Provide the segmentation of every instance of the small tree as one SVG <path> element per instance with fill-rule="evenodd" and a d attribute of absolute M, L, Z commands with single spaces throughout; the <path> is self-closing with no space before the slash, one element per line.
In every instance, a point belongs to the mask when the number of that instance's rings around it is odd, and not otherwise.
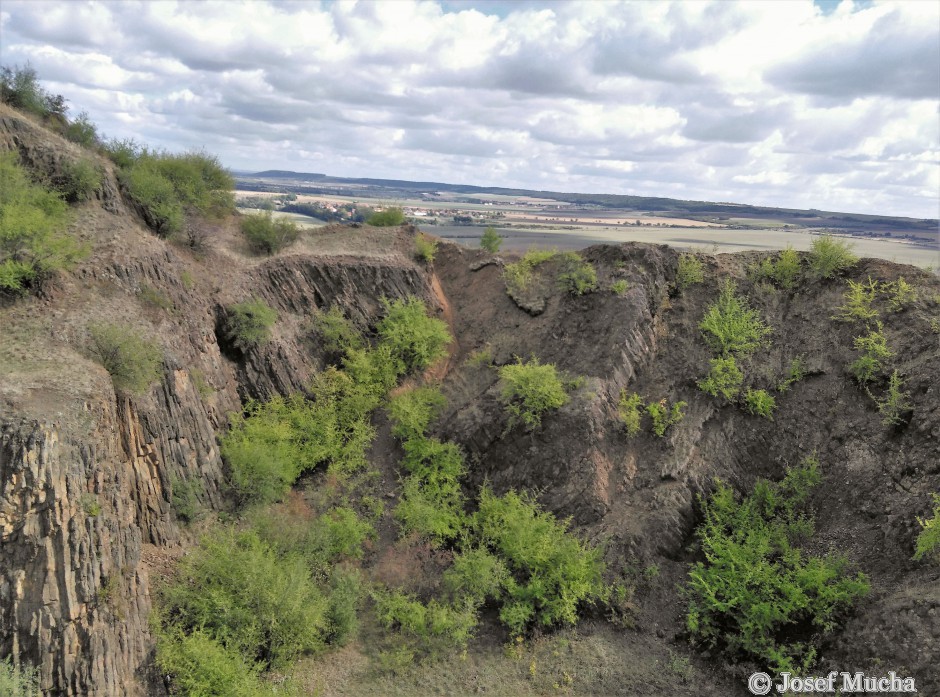
<path fill-rule="evenodd" d="M 301 231 L 295 223 L 287 219 L 281 218 L 274 218 L 270 210 L 263 213 L 246 215 L 241 222 L 241 229 L 248 241 L 253 252 L 261 254 L 271 255 L 285 248 L 297 240 Z"/>
<path fill-rule="evenodd" d="M 497 232 L 495 228 L 491 227 L 487 227 L 484 232 L 480 240 L 480 247 L 489 252 L 494 254 L 498 252 L 502 244 L 503 239 Z"/>

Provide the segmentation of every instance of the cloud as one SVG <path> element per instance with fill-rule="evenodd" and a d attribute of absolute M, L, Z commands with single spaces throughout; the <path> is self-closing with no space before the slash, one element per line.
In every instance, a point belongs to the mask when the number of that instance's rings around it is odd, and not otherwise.
<path fill-rule="evenodd" d="M 469 0 L 398 2 L 101 2 L 4 0 L 0 17 L 2 64 L 32 63 L 49 90 L 66 95 L 75 111 L 85 109 L 107 136 L 128 137 L 169 149 L 206 147 L 235 169 L 309 169 L 338 175 L 437 180 L 484 185 L 639 194 L 935 217 L 940 173 L 940 127 L 937 116 L 940 81 L 940 8 L 934 3 L 843 3 L 825 14 L 809 0 L 781 2 L 488 2 Z"/>

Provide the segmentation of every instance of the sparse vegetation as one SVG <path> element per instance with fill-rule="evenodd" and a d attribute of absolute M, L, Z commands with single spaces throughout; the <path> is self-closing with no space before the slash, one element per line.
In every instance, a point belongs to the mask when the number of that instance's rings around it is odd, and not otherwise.
<path fill-rule="evenodd" d="M 805 361 L 801 355 L 791 360 L 787 373 L 777 384 L 776 390 L 781 393 L 788 391 L 793 384 L 802 380 L 806 377 L 806 370 Z"/>
<path fill-rule="evenodd" d="M 15 153 L 0 154 L 0 266 L 0 292 L 19 294 L 33 287 L 55 271 L 70 267 L 87 252 L 65 231 L 69 221 L 68 207 L 59 196 L 30 181 Z"/>
<path fill-rule="evenodd" d="M 935 493 L 931 495 L 933 500 L 933 517 L 924 519 L 918 517 L 917 521 L 922 529 L 916 538 L 914 560 L 918 561 L 926 557 L 932 557 L 940 563 L 940 495 Z"/>
<path fill-rule="evenodd" d="M 105 368 L 111 376 L 114 387 L 117 391 L 135 394 L 141 394 L 160 378 L 163 358 L 163 352 L 157 344 L 144 338 L 129 326 L 109 324 L 96 324 L 89 327 L 90 344 L 89 349 L 90 355 Z"/>
<path fill-rule="evenodd" d="M 524 364 L 520 358 L 516 363 L 500 367 L 499 375 L 503 383 L 501 397 L 510 416 L 510 428 L 514 422 L 520 421 L 530 430 L 540 427 L 543 416 L 548 410 L 560 408 L 569 400 L 563 383 L 554 364 L 540 364 L 537 358 L 533 358 Z"/>
<path fill-rule="evenodd" d="M 100 139 L 97 131 L 97 127 L 91 120 L 87 112 L 82 111 L 73 119 L 68 124 L 65 128 L 63 135 L 69 140 L 86 148 L 96 148 L 100 143 Z"/>
<path fill-rule="evenodd" d="M 769 257 L 762 260 L 757 269 L 757 277 L 772 281 L 783 288 L 789 290 L 795 287 L 801 273 L 801 262 L 799 254 L 789 245 L 778 254 L 775 260 Z"/>
<path fill-rule="evenodd" d="M 536 268 L 554 258 L 557 253 L 555 250 L 547 250 L 529 249 L 518 262 L 505 265 L 503 274 L 509 292 L 517 292 L 525 290 L 531 282 Z"/>
<path fill-rule="evenodd" d="M 497 232 L 495 228 L 491 227 L 487 227 L 480 239 L 480 247 L 489 252 L 494 254 L 498 253 L 503 241 L 503 239 Z"/>
<path fill-rule="evenodd" d="M 676 279 L 676 286 L 682 292 L 692 285 L 704 282 L 704 267 L 702 262 L 696 255 L 688 253 L 682 253 L 679 258 Z"/>
<path fill-rule="evenodd" d="M 855 349 L 863 353 L 848 368 L 860 383 L 865 384 L 873 380 L 884 369 L 884 363 L 892 358 L 895 354 L 888 347 L 881 322 L 877 322 L 876 328 L 872 329 L 865 335 L 856 337 L 854 341 Z"/>
<path fill-rule="evenodd" d="M 819 641 L 834 630 L 841 615 L 870 590 L 864 574 L 850 575 L 846 559 L 837 556 L 813 557 L 801 551 L 798 544 L 813 533 L 813 520 L 803 510 L 811 489 L 821 481 L 817 461 L 813 456 L 789 471 L 779 484 L 759 479 L 752 493 L 739 501 L 730 487 L 720 483 L 708 499 L 700 499 L 704 519 L 696 533 L 706 560 L 696 563 L 691 571 L 687 592 L 689 599 L 687 626 L 692 635 L 709 646 L 717 646 L 732 655 L 743 654 L 776 672 L 789 671 L 805 672 L 814 662 Z"/>
<path fill-rule="evenodd" d="M 629 288 L 629 284 L 627 280 L 623 279 L 619 279 L 611 284 L 610 290 L 617 295 L 624 295 Z"/>
<path fill-rule="evenodd" d="M 651 416 L 653 423 L 652 429 L 653 433 L 659 437 L 664 437 L 666 430 L 681 421 L 684 415 L 682 409 L 688 404 L 683 401 L 676 402 L 670 408 L 665 398 L 658 402 L 654 402 L 647 405 L 646 411 Z"/>
<path fill-rule="evenodd" d="M 753 415 L 760 416 L 769 420 L 773 420 L 773 413 L 776 408 L 776 402 L 774 397 L 765 390 L 761 389 L 749 389 L 745 393 L 745 407 L 748 412 Z"/>
<path fill-rule="evenodd" d="M 766 337 L 771 331 L 760 318 L 758 312 L 748 307 L 745 301 L 737 295 L 733 281 L 728 281 L 723 285 L 718 299 L 710 305 L 700 325 L 701 329 L 710 348 L 717 354 L 724 357 L 732 355 L 739 356 L 747 356 L 763 345 Z"/>
<path fill-rule="evenodd" d="M 426 263 L 433 263 L 438 245 L 437 240 L 423 233 L 419 233 L 415 238 L 415 258 Z"/>
<path fill-rule="evenodd" d="M 173 310 L 173 302 L 168 296 L 156 288 L 146 284 L 142 284 L 138 291 L 138 296 L 142 302 L 154 308 L 166 311 Z"/>
<path fill-rule="evenodd" d="M 709 394 L 716 397 L 720 396 L 729 401 L 734 400 L 739 393 L 743 382 L 744 376 L 733 356 L 711 359 L 709 373 L 697 383 L 700 389 Z"/>
<path fill-rule="evenodd" d="M 640 432 L 642 415 L 641 409 L 642 403 L 642 398 L 638 393 L 628 394 L 626 390 L 621 390 L 620 399 L 618 405 L 618 411 L 620 418 L 626 427 L 627 435 L 632 438 Z"/>
<path fill-rule="evenodd" d="M 872 306 L 880 285 L 869 277 L 866 283 L 848 280 L 849 287 L 844 296 L 845 304 L 838 308 L 839 313 L 832 318 L 847 322 L 853 322 L 857 321 L 868 322 L 878 318 L 878 311 Z"/>
<path fill-rule="evenodd" d="M 851 245 L 843 240 L 838 239 L 826 234 L 818 237 L 811 243 L 809 266 L 812 272 L 819 278 L 830 278 L 855 265 L 858 259 L 852 251 Z"/>
<path fill-rule="evenodd" d="M 272 255 L 293 244 L 299 237 L 301 232 L 299 227 L 293 222 L 284 218 L 274 218 L 271 211 L 261 213 L 245 215 L 241 220 L 240 227 L 247 240 L 252 251 L 259 254 Z"/>
<path fill-rule="evenodd" d="M 878 409 L 882 416 L 882 425 L 898 425 L 903 423 L 904 417 L 912 408 L 909 394 L 903 390 L 903 380 L 898 371 L 894 370 L 890 376 L 888 386 L 884 398 L 877 401 Z"/>
<path fill-rule="evenodd" d="M 262 345 L 270 339 L 270 331 L 277 319 L 277 312 L 262 300 L 255 298 L 228 306 L 224 323 L 224 333 L 227 340 L 235 347 L 242 351 Z"/>
<path fill-rule="evenodd" d="M 57 182 L 57 186 L 67 201 L 73 203 L 80 203 L 93 199 L 96 191 L 102 187 L 102 173 L 100 169 L 90 158 L 83 157 L 64 163 L 61 178 Z"/>
<path fill-rule="evenodd" d="M 916 298 L 916 292 L 913 286 L 906 281 L 903 277 L 899 277 L 896 281 L 882 284 L 883 291 L 888 294 L 888 300 L 889 310 L 893 312 L 900 312 L 914 302 Z"/>
<path fill-rule="evenodd" d="M 381 211 L 375 212 L 367 217 L 366 224 L 377 227 L 394 227 L 402 225 L 405 221 L 404 213 L 402 209 L 397 207 L 392 207 Z"/>

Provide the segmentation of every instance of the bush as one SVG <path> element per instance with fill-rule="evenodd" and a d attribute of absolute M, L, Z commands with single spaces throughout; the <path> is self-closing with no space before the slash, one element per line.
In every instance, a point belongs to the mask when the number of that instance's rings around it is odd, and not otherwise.
<path fill-rule="evenodd" d="M 418 298 L 410 297 L 404 300 L 382 301 L 387 315 L 377 325 L 380 342 L 389 347 L 393 354 L 403 362 L 407 371 L 423 370 L 447 354 L 447 345 L 453 340 L 444 321 L 428 316 L 424 305 Z"/>
<path fill-rule="evenodd" d="M 915 552 L 913 559 L 918 561 L 927 556 L 931 556 L 940 562 L 940 495 L 932 493 L 933 505 L 933 517 L 925 519 L 917 518 L 918 523 L 922 529 L 915 542 Z"/>
<path fill-rule="evenodd" d="M 703 283 L 704 279 L 704 268 L 702 262 L 695 255 L 687 253 L 682 253 L 679 258 L 676 279 L 676 285 L 679 290 L 683 291 L 693 284 Z"/>
<path fill-rule="evenodd" d="M 0 694 L 9 697 L 41 697 L 40 683 L 37 669 L 22 666 L 15 667 L 10 656 L 0 661 Z"/>
<path fill-rule="evenodd" d="M 197 548 L 180 560 L 177 576 L 161 593 L 162 614 L 168 623 L 186 633 L 203 631 L 224 646 L 266 666 L 283 668 L 301 654 L 320 650 L 325 644 L 327 599 L 313 581 L 309 568 L 299 555 L 279 555 L 254 532 L 224 528 L 204 536 Z"/>
<path fill-rule="evenodd" d="M 364 348 L 365 342 L 361 333 L 350 320 L 346 318 L 342 310 L 338 305 L 334 305 L 328 311 L 317 314 L 313 321 L 314 330 L 321 338 L 324 350 L 329 354 L 344 356 L 348 350 Z"/>
<path fill-rule="evenodd" d="M 41 88 L 36 71 L 27 63 L 25 67 L 13 66 L 3 66 L 0 70 L 0 102 L 7 104 L 15 108 L 32 113 L 40 117 L 57 116 L 63 118 L 67 110 L 66 101 L 61 95 L 54 95 Z"/>
<path fill-rule="evenodd" d="M 558 282 L 561 288 L 570 294 L 579 296 L 597 289 L 597 275 L 593 266 L 588 262 L 584 260 L 575 252 L 567 252 L 557 256 L 560 263 L 560 272 L 558 278 Z"/>
<path fill-rule="evenodd" d="M 259 254 L 271 255 L 293 244 L 300 236 L 302 230 L 293 222 L 284 218 L 273 218 L 273 214 L 269 211 L 264 213 L 247 215 L 242 218 L 240 227 L 247 240 L 252 251 Z"/>
<path fill-rule="evenodd" d="M 224 324 L 224 335 L 232 345 L 242 351 L 264 344 L 270 339 L 270 331 L 278 317 L 277 312 L 260 299 L 254 298 L 228 307 Z"/>
<path fill-rule="evenodd" d="M 772 275 L 773 280 L 782 287 L 789 290 L 795 286 L 801 270 L 801 261 L 798 253 L 792 247 L 789 246 L 781 251 L 774 265 Z"/>
<path fill-rule="evenodd" d="M 88 113 L 82 110 L 75 119 L 71 120 L 65 129 L 64 136 L 69 140 L 86 148 L 94 148 L 100 144 L 99 138 L 96 125 L 91 121 Z"/>
<path fill-rule="evenodd" d="M 804 379 L 806 375 L 804 358 L 800 356 L 791 360 L 786 376 L 779 381 L 776 387 L 777 391 L 782 393 L 788 391 L 793 384 Z"/>
<path fill-rule="evenodd" d="M 812 458 L 790 471 L 779 484 L 759 479 L 752 493 L 739 502 L 730 488 L 720 483 L 708 500 L 700 499 L 704 518 L 696 533 L 706 560 L 696 563 L 691 571 L 687 592 L 689 600 L 686 622 L 692 635 L 710 646 L 718 646 L 730 654 L 743 654 L 776 672 L 805 672 L 814 661 L 818 643 L 835 629 L 838 618 L 871 588 L 864 574 L 850 575 L 844 558 L 808 556 L 796 544 L 812 534 L 813 521 L 801 511 L 810 489 L 819 483 L 818 463 Z"/>
<path fill-rule="evenodd" d="M 772 331 L 760 318 L 756 311 L 747 307 L 746 302 L 735 293 L 735 284 L 729 280 L 723 286 L 718 299 L 710 305 L 702 321 L 699 326 L 705 336 L 706 341 L 715 353 L 725 357 L 730 355 L 747 356 L 765 343 L 765 336 Z"/>
<path fill-rule="evenodd" d="M 700 389 L 715 397 L 721 396 L 730 401 L 736 398 L 739 393 L 744 377 L 733 356 L 722 358 L 715 358 L 710 361 L 711 367 L 707 376 L 697 383 Z"/>
<path fill-rule="evenodd" d="M 63 168 L 63 175 L 58 187 L 63 194 L 67 201 L 75 203 L 84 202 L 92 199 L 96 191 L 102 187 L 102 173 L 98 166 L 88 158 L 81 158 L 66 163 Z"/>
<path fill-rule="evenodd" d="M 184 215 L 183 205 L 170 181 L 163 176 L 152 159 L 137 163 L 128 170 L 122 170 L 119 177 L 131 200 L 140 206 L 144 218 L 148 226 L 162 236 L 168 236 L 179 231 L 182 227 Z"/>
<path fill-rule="evenodd" d="M 568 401 L 568 396 L 554 364 L 540 364 L 537 358 L 533 358 L 527 363 L 523 363 L 521 359 L 517 359 L 517 363 L 504 366 L 499 369 L 499 376 L 503 383 L 501 397 L 510 416 L 510 427 L 517 421 L 521 420 L 529 430 L 540 426 L 543 414 L 551 409 L 558 409 Z"/>
<path fill-rule="evenodd" d="M 835 239 L 829 234 L 818 236 L 811 244 L 809 263 L 810 268 L 814 274 L 820 278 L 830 278 L 855 265 L 858 259 L 852 252 L 852 248 L 850 244 L 842 240 Z"/>
<path fill-rule="evenodd" d="M 884 399 L 877 401 L 878 409 L 882 416 L 882 425 L 897 425 L 903 423 L 905 415 L 911 411 L 912 407 L 909 398 L 909 393 L 903 391 L 903 380 L 895 369 L 889 379 L 889 384 Z"/>
<path fill-rule="evenodd" d="M 832 319 L 848 322 L 860 321 L 867 322 L 878 318 L 878 311 L 872 305 L 880 285 L 869 277 L 867 283 L 848 281 L 849 288 L 844 295 L 845 304 L 838 308 L 839 312 Z"/>
<path fill-rule="evenodd" d="M 59 196 L 31 182 L 14 153 L 0 154 L 0 268 L 0 292 L 19 294 L 36 285 L 53 272 L 70 267 L 87 252 L 65 230 L 69 221 L 68 207 Z"/>
<path fill-rule="evenodd" d="M 620 399 L 618 405 L 618 412 L 621 419 L 625 425 L 628 437 L 635 437 L 640 431 L 642 414 L 640 408 L 642 405 L 642 399 L 640 395 L 636 393 L 628 396 L 627 390 L 621 390 Z"/>
<path fill-rule="evenodd" d="M 753 415 L 760 416 L 772 421 L 773 419 L 773 412 L 777 406 L 774 397 L 765 390 L 761 389 L 755 390 L 749 388 L 745 395 L 745 405 L 748 412 Z"/>
<path fill-rule="evenodd" d="M 854 342 L 855 349 L 862 352 L 861 356 L 850 365 L 849 369 L 859 382 L 863 384 L 870 382 L 882 371 L 885 362 L 893 357 L 894 353 L 888 348 L 887 340 L 883 332 L 883 325 L 879 321 L 874 329 L 870 329 L 867 335 L 856 337 Z"/>
<path fill-rule="evenodd" d="M 475 529 L 481 543 L 502 559 L 510 575 L 503 583 L 504 590 L 499 618 L 515 634 L 521 634 L 531 623 L 545 627 L 561 624 L 573 624 L 577 621 L 579 605 L 603 600 L 607 595 L 603 579 L 604 566 L 601 550 L 589 546 L 568 531 L 568 521 L 558 522 L 551 513 L 543 511 L 529 496 L 511 491 L 498 498 L 485 486 L 480 495 L 479 508 L 475 517 Z"/>
<path fill-rule="evenodd" d="M 406 440 L 423 436 L 430 424 L 440 413 L 442 409 L 446 404 L 446 399 L 439 389 L 434 387 L 417 387 L 404 392 L 397 395 L 390 400 L 388 407 L 389 416 L 393 424 L 392 434 L 401 439 Z"/>
<path fill-rule="evenodd" d="M 497 232 L 495 228 L 491 227 L 487 227 L 480 239 L 480 247 L 489 252 L 494 254 L 498 253 L 503 241 L 503 239 Z"/>
<path fill-rule="evenodd" d="M 163 358 L 163 353 L 158 345 L 142 337 L 132 328 L 124 325 L 98 324 L 89 327 L 90 343 L 89 349 L 91 354 L 108 372 L 111 376 L 114 387 L 117 391 L 141 394 L 160 378 Z"/>
<path fill-rule="evenodd" d="M 680 422 L 684 416 L 681 410 L 688 404 L 683 401 L 678 402 L 672 405 L 671 410 L 668 406 L 667 400 L 664 399 L 657 403 L 650 403 L 646 409 L 653 421 L 653 433 L 659 437 L 664 437 L 666 430 L 670 427 Z"/>
<path fill-rule="evenodd" d="M 201 509 L 199 501 L 199 492 L 201 488 L 201 480 L 195 478 L 189 479 L 171 476 L 170 503 L 173 511 L 177 518 L 185 523 L 190 523 L 196 520 L 199 516 Z"/>
<path fill-rule="evenodd" d="M 431 264 L 434 260 L 438 244 L 437 240 L 423 233 L 419 233 L 415 238 L 415 255 L 416 259 Z"/>
<path fill-rule="evenodd" d="M 365 224 L 378 227 L 393 227 L 402 225 L 405 221 L 404 213 L 402 209 L 397 207 L 393 207 L 379 212 L 375 212 L 368 216 Z"/>
<path fill-rule="evenodd" d="M 227 648 L 204 631 L 198 630 L 188 635 L 178 632 L 169 632 L 158 634 L 156 661 L 162 672 L 168 675 L 174 688 L 174 694 L 190 695 L 202 697 L 257 697 L 274 693 L 265 687 L 259 677 L 260 666 L 247 659 L 236 649 Z"/>
<path fill-rule="evenodd" d="M 554 250 L 545 250 L 529 249 L 518 262 L 505 265 L 503 274 L 509 293 L 519 292 L 525 290 L 531 282 L 536 268 L 554 258 L 558 252 Z"/>
<path fill-rule="evenodd" d="M 610 290 L 614 293 L 618 295 L 624 295 L 629 287 L 629 283 L 625 279 L 621 279 L 611 283 Z"/>
<path fill-rule="evenodd" d="M 121 169 L 129 169 L 138 159 L 144 153 L 144 148 L 133 139 L 110 139 L 103 146 L 106 155 Z"/>
<path fill-rule="evenodd" d="M 396 627 L 404 634 L 420 640 L 426 649 L 433 650 L 442 640 L 451 645 L 465 647 L 471 638 L 477 623 L 477 609 L 470 604 L 460 605 L 448 605 L 433 599 L 426 604 L 407 594 L 397 591 L 391 592 L 377 592 L 373 594 L 379 622 L 389 629 Z"/>
<path fill-rule="evenodd" d="M 481 546 L 467 549 L 455 555 L 452 566 L 445 572 L 443 580 L 445 588 L 455 599 L 468 598 L 477 605 L 481 605 L 490 599 L 498 599 L 509 574 L 504 561 Z"/>

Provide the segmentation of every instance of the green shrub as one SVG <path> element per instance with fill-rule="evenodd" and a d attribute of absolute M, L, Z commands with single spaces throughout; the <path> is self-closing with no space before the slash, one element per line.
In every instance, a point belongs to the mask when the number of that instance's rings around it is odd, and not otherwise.
<path fill-rule="evenodd" d="M 431 264 L 434 260 L 438 244 L 437 240 L 423 233 L 419 233 L 415 238 L 415 255 L 416 259 Z"/>
<path fill-rule="evenodd" d="M 329 604 L 326 611 L 327 633 L 327 638 L 330 644 L 336 646 L 344 646 L 355 634 L 358 627 L 358 609 L 362 596 L 362 582 L 359 574 L 354 571 L 347 571 L 336 567 L 333 572 L 330 584 Z"/>
<path fill-rule="evenodd" d="M 878 318 L 878 312 L 872 305 L 880 285 L 869 277 L 867 283 L 848 281 L 849 288 L 844 295 L 845 304 L 838 308 L 839 312 L 833 318 L 841 321 L 850 322 L 859 321 L 868 322 Z"/>
<path fill-rule="evenodd" d="M 915 542 L 915 553 L 913 559 L 918 561 L 927 556 L 931 556 L 940 562 L 940 495 L 932 493 L 933 505 L 933 517 L 925 519 L 917 518 L 918 523 L 922 528 Z"/>
<path fill-rule="evenodd" d="M 138 291 L 138 296 L 141 301 L 154 308 L 166 311 L 172 310 L 174 305 L 171 299 L 165 294 L 156 288 L 146 284 L 142 284 Z"/>
<path fill-rule="evenodd" d="M 466 527 L 464 508 L 465 504 L 460 482 L 465 473 L 465 462 L 458 445 L 422 435 L 410 438 L 403 443 L 405 455 L 401 466 L 410 474 L 404 481 L 401 501 L 394 511 L 405 532 L 416 532 L 438 543 L 453 539 Z"/>
<path fill-rule="evenodd" d="M 199 492 L 201 488 L 201 481 L 196 478 L 183 478 L 171 476 L 170 499 L 171 507 L 177 518 L 186 523 L 194 522 L 199 516 L 201 509 L 199 498 Z"/>
<path fill-rule="evenodd" d="M 423 436 L 430 424 L 440 413 L 442 409 L 446 404 L 446 399 L 437 387 L 418 387 L 398 394 L 390 400 L 388 407 L 389 416 L 393 424 L 392 434 L 404 440 Z"/>
<path fill-rule="evenodd" d="M 224 335 L 231 345 L 243 351 L 262 345 L 270 339 L 270 331 L 278 317 L 277 312 L 262 300 L 255 298 L 232 305 L 227 308 L 224 324 Z"/>
<path fill-rule="evenodd" d="M 162 350 L 158 345 L 142 337 L 132 328 L 124 325 L 96 324 L 89 327 L 90 340 L 89 352 L 109 373 L 116 391 L 141 394 L 160 378 L 163 358 Z"/>
<path fill-rule="evenodd" d="M 410 297 L 404 300 L 382 301 L 387 315 L 377 325 L 380 342 L 388 346 L 396 357 L 403 361 L 408 372 L 422 370 L 447 354 L 447 345 L 453 340 L 444 321 L 428 316 L 425 306 L 418 298 Z"/>
<path fill-rule="evenodd" d="M 260 666 L 248 659 L 236 648 L 227 648 L 204 631 L 197 630 L 188 635 L 178 632 L 165 632 L 158 635 L 156 662 L 162 672 L 169 676 L 174 690 L 174 694 L 203 697 L 260 697 L 264 695 L 274 694 L 259 678 Z"/>
<path fill-rule="evenodd" d="M 76 118 L 71 120 L 66 127 L 63 135 L 69 140 L 86 148 L 95 148 L 100 142 L 96 125 L 91 121 L 87 112 L 81 111 Z"/>
<path fill-rule="evenodd" d="M 801 261 L 798 253 L 792 247 L 788 246 L 780 252 L 772 270 L 772 277 L 775 282 L 782 287 L 789 290 L 795 286 L 801 271 Z"/>
<path fill-rule="evenodd" d="M 246 215 L 241 219 L 240 227 L 248 242 L 250 248 L 254 253 L 272 255 L 294 243 L 300 237 L 301 229 L 293 222 L 284 218 L 274 218 L 273 214 L 269 211 L 264 213 Z"/>
<path fill-rule="evenodd" d="M 503 241 L 503 239 L 497 232 L 495 228 L 491 227 L 487 227 L 480 239 L 480 247 L 489 252 L 494 254 L 498 253 Z"/>
<path fill-rule="evenodd" d="M 801 355 L 791 360 L 787 374 L 777 383 L 776 390 L 782 393 L 788 391 L 792 385 L 804 379 L 806 375 L 805 361 Z"/>
<path fill-rule="evenodd" d="M 426 649 L 432 650 L 442 643 L 453 646 L 466 647 L 477 625 L 477 609 L 470 604 L 458 605 L 449 605 L 433 599 L 425 604 L 413 597 L 399 591 L 385 592 L 373 592 L 379 622 L 389 629 L 396 628 L 404 634 L 421 641 Z"/>
<path fill-rule="evenodd" d="M 24 292 L 55 271 L 70 267 L 87 252 L 66 231 L 69 220 L 68 207 L 59 196 L 30 181 L 25 170 L 20 166 L 15 153 L 0 154 L 0 246 L 0 292 L 15 294 Z"/>
<path fill-rule="evenodd" d="M 121 171 L 119 178 L 132 201 L 138 205 L 148 226 L 162 236 L 168 236 L 181 230 L 184 217 L 184 208 L 172 184 L 158 169 L 154 160 L 149 158 L 133 165 L 130 169 Z"/>
<path fill-rule="evenodd" d="M 134 164 L 144 151 L 144 148 L 133 139 L 111 139 L 105 143 L 103 147 L 106 155 L 121 169 L 128 169 Z"/>
<path fill-rule="evenodd" d="M 664 437 L 666 430 L 673 425 L 681 422 L 683 416 L 682 409 L 688 404 L 683 401 L 678 402 L 669 407 L 666 398 L 659 402 L 650 403 L 646 409 L 647 413 L 651 416 L 653 423 L 652 431 L 659 437 Z"/>
<path fill-rule="evenodd" d="M 597 275 L 594 267 L 575 252 L 565 252 L 557 256 L 560 266 L 558 281 L 559 285 L 564 291 L 577 296 L 596 290 L 597 286 Z"/>
<path fill-rule="evenodd" d="M 875 329 L 869 329 L 868 334 L 855 338 L 854 343 L 855 349 L 862 352 L 862 355 L 849 365 L 849 369 L 859 382 L 863 384 L 870 382 L 882 371 L 885 362 L 891 359 L 895 355 L 888 347 L 882 323 L 878 322 Z"/>
<path fill-rule="evenodd" d="M 843 240 L 836 239 L 827 234 L 818 237 L 812 242 L 809 259 L 809 266 L 813 273 L 820 278 L 830 278 L 855 265 L 858 259 L 852 252 L 852 246 Z"/>
<path fill-rule="evenodd" d="M 478 510 L 475 517 L 475 529 L 481 543 L 502 560 L 510 574 L 502 584 L 504 589 L 499 619 L 515 634 L 520 634 L 533 623 L 545 627 L 561 624 L 573 624 L 577 621 L 579 605 L 606 599 L 606 588 L 603 581 L 604 566 L 601 550 L 589 546 L 567 530 L 568 521 L 557 521 L 551 513 L 542 511 L 531 497 L 511 491 L 498 498 L 485 486 L 480 495 Z"/>
<path fill-rule="evenodd" d="M 0 661 L 0 693 L 6 697 L 41 697 L 40 683 L 38 669 L 23 666 L 15 667 L 10 656 Z"/>
<path fill-rule="evenodd" d="M 736 398 L 740 391 L 744 377 L 733 356 L 711 359 L 711 367 L 707 376 L 697 383 L 700 389 L 715 397 L 721 396 L 730 401 Z"/>
<path fill-rule="evenodd" d="M 916 300 L 916 290 L 903 277 L 899 277 L 896 281 L 883 284 L 882 288 L 889 296 L 889 309 L 893 312 L 899 312 Z"/>
<path fill-rule="evenodd" d="M 67 110 L 66 101 L 61 95 L 53 95 L 42 88 L 35 71 L 28 62 L 24 67 L 14 66 L 3 66 L 0 70 L 0 101 L 13 107 L 43 117 L 53 116 L 64 117 Z"/>
<path fill-rule="evenodd" d="M 718 299 L 709 306 L 699 326 L 705 336 L 706 341 L 715 353 L 726 357 L 730 355 L 744 356 L 748 355 L 764 344 L 766 335 L 772 330 L 764 324 L 757 311 L 747 307 L 746 302 L 737 295 L 733 281 L 727 281 L 723 286 Z"/>
<path fill-rule="evenodd" d="M 890 376 L 887 390 L 883 399 L 877 401 L 878 409 L 882 416 L 882 425 L 898 425 L 903 422 L 905 414 L 911 411 L 912 405 L 909 399 L 909 393 L 903 391 L 903 381 L 896 369 Z"/>
<path fill-rule="evenodd" d="M 467 598 L 477 605 L 481 605 L 490 599 L 498 599 L 509 574 L 504 561 L 483 547 L 472 547 L 454 555 L 453 564 L 444 574 L 443 582 L 446 589 L 454 599 Z"/>
<path fill-rule="evenodd" d="M 254 532 L 222 528 L 203 537 L 198 547 L 182 558 L 175 578 L 160 593 L 161 613 L 167 625 L 185 633 L 204 632 L 223 646 L 265 666 L 284 668 L 299 655 L 323 649 L 328 628 L 326 617 L 328 600 L 313 581 L 310 570 L 300 555 L 279 555 Z"/>
<path fill-rule="evenodd" d="M 683 253 L 679 258 L 676 279 L 676 285 L 679 290 L 683 291 L 693 284 L 698 284 L 704 282 L 704 267 L 702 261 L 693 254 Z"/>
<path fill-rule="evenodd" d="M 402 225 L 405 221 L 404 213 L 402 209 L 397 207 L 393 207 L 382 211 L 372 213 L 366 220 L 366 224 L 378 227 L 393 227 Z"/>
<path fill-rule="evenodd" d="M 618 411 L 620 418 L 626 426 L 627 435 L 631 438 L 635 436 L 640 432 L 642 415 L 641 411 L 642 399 L 640 395 L 636 393 L 629 395 L 626 390 L 621 390 L 620 399 L 618 405 Z"/>
<path fill-rule="evenodd" d="M 720 483 L 708 500 L 700 499 L 704 518 L 696 533 L 706 560 L 693 565 L 687 590 L 689 603 L 686 620 L 690 633 L 709 646 L 718 646 L 731 655 L 743 654 L 776 672 L 808 670 L 816 656 L 818 643 L 835 629 L 839 617 L 870 590 L 865 575 L 850 576 L 844 558 L 809 556 L 796 545 L 813 533 L 813 521 L 801 509 L 810 491 L 820 480 L 817 462 L 812 457 L 797 468 L 791 469 L 779 484 L 760 479 L 750 495 L 739 501 L 729 487 Z"/>
<path fill-rule="evenodd" d="M 551 409 L 558 409 L 568 401 L 568 396 L 554 364 L 540 364 L 537 358 L 533 358 L 525 364 L 518 358 L 517 363 L 504 366 L 499 369 L 499 376 L 503 383 L 501 397 L 510 416 L 510 426 L 517 421 L 522 421 L 528 429 L 534 429 L 540 426 L 543 414 Z"/>
<path fill-rule="evenodd" d="M 365 345 L 365 341 L 361 333 L 350 320 L 346 318 L 342 310 L 338 305 L 334 305 L 328 311 L 319 313 L 314 317 L 313 326 L 316 333 L 320 336 L 324 350 L 328 353 L 342 355 L 351 349 L 362 349 Z"/>
<path fill-rule="evenodd" d="M 765 390 L 761 389 L 754 390 L 749 388 L 745 395 L 745 407 L 750 414 L 763 417 L 769 420 L 773 421 L 773 413 L 776 407 L 776 403 L 774 397 Z"/>
<path fill-rule="evenodd" d="M 529 249 L 518 262 L 505 265 L 503 274 L 509 293 L 524 291 L 530 284 L 534 276 L 534 270 L 541 265 L 551 260 L 559 253 L 555 250 L 547 250 Z"/>
<path fill-rule="evenodd" d="M 94 198 L 95 192 L 102 186 L 102 173 L 98 166 L 88 158 L 82 158 L 67 162 L 63 166 L 63 174 L 58 186 L 67 201 L 75 203 L 88 201 Z"/>
<path fill-rule="evenodd" d="M 629 288 L 629 282 L 623 278 L 612 283 L 609 289 L 614 293 L 618 295 L 624 295 Z"/>

